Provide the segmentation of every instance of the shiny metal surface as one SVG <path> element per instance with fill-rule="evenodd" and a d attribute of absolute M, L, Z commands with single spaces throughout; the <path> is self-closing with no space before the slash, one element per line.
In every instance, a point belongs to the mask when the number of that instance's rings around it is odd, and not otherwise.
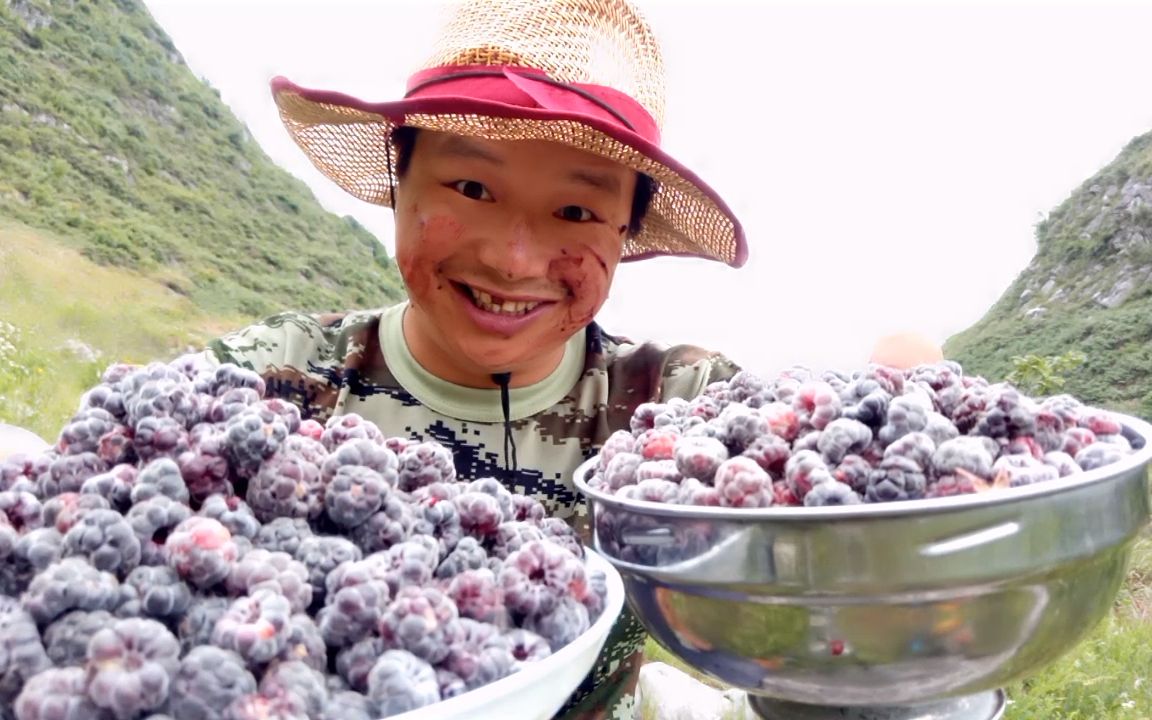
<path fill-rule="evenodd" d="M 724 683 L 765 697 L 817 706 L 900 706 L 982 693 L 1032 674 L 1068 652 L 1106 615 L 1123 580 L 1133 539 L 1150 518 L 1147 471 L 1152 455 L 1152 427 L 1134 417 L 1118 416 L 1137 451 L 1117 464 L 1061 480 L 962 497 L 825 508 L 724 509 L 626 501 L 593 490 L 583 481 L 595 460 L 577 470 L 576 487 L 587 496 L 592 517 L 593 545 L 622 573 L 630 605 L 652 635 L 689 665 Z"/>

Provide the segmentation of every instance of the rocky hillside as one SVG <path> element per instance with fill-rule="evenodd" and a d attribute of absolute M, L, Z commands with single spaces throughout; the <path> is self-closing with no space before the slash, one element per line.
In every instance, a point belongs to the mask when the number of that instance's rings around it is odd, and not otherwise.
<path fill-rule="evenodd" d="M 1035 355 L 1048 356 L 1079 350 L 1088 360 L 1067 377 L 1067 391 L 1103 405 L 1152 418 L 1152 132 L 1133 139 L 1110 164 L 1086 181 L 1036 227 L 1037 251 L 1032 261 L 979 323 L 948 340 L 946 353 L 975 372 L 989 377 L 1004 378 L 1012 369 L 1013 356 Z"/>
<path fill-rule="evenodd" d="M 138 0 L 0 0 L 0 215 L 53 233 L 98 263 L 126 268 L 159 280 L 209 313 L 253 317 L 287 308 L 321 311 L 380 305 L 403 296 L 397 271 L 376 238 L 353 220 L 324 212 L 307 186 L 273 164 L 215 92 L 192 73 L 171 41 Z"/>

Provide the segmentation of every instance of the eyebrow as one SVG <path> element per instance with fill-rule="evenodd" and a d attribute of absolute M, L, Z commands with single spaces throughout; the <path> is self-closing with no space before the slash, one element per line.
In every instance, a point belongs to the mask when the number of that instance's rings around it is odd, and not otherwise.
<path fill-rule="evenodd" d="M 444 156 L 477 159 L 499 166 L 505 164 L 503 159 L 482 146 L 465 137 L 454 135 L 445 139 L 438 149 L 439 153 Z M 598 172 L 590 169 L 574 169 L 566 175 L 567 180 L 574 183 L 584 185 L 593 189 L 612 194 L 618 194 L 621 189 L 619 178 L 615 174 Z"/>
<path fill-rule="evenodd" d="M 613 194 L 617 194 L 621 191 L 619 178 L 614 174 L 608 173 L 600 173 L 584 169 L 574 170 L 568 174 L 568 180 L 578 183 L 586 185 L 592 188 Z"/>
<path fill-rule="evenodd" d="M 504 161 L 499 157 L 486 149 L 462 136 L 452 135 L 445 139 L 438 150 L 441 155 L 483 160 L 496 165 L 503 165 Z"/>

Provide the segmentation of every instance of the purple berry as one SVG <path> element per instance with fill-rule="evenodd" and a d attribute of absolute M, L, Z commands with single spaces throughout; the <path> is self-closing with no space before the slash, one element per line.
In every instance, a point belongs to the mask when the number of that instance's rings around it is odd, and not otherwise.
<path fill-rule="evenodd" d="M 220 717 L 226 708 L 239 697 L 257 691 L 257 682 L 241 657 L 233 652 L 210 645 L 202 645 L 193 648 L 183 657 L 171 683 L 169 710 L 173 716 L 182 720 L 214 720 Z"/>
<path fill-rule="evenodd" d="M 841 482 L 832 481 L 819 483 L 813 486 L 805 496 L 803 502 L 806 507 L 814 507 L 861 504 L 863 500 L 852 488 Z"/>
<path fill-rule="evenodd" d="M 95 704 L 111 711 L 117 718 L 132 718 L 143 712 L 158 708 L 167 700 L 171 678 L 179 668 L 179 642 L 163 624 L 155 620 L 130 618 L 120 620 L 93 635 L 88 645 L 88 694 Z"/>
<path fill-rule="evenodd" d="M 385 717 L 400 714 L 439 702 L 441 698 L 435 670 L 429 663 L 407 651 L 395 649 L 386 652 L 377 660 L 368 676 L 368 698 L 375 704 L 377 713 Z"/>
<path fill-rule="evenodd" d="M 913 460 L 907 457 L 899 455 L 885 458 L 870 476 L 865 498 L 869 503 L 923 498 L 926 490 L 927 482 L 924 469 Z"/>
<path fill-rule="evenodd" d="M 20 692 L 12 707 L 16 720 L 113 720 L 113 715 L 108 711 L 95 705 L 87 693 L 87 678 L 85 670 L 79 667 L 49 668 L 31 677 Z"/>
<path fill-rule="evenodd" d="M 285 648 L 289 634 L 289 620 L 291 613 L 291 604 L 287 598 L 270 588 L 257 588 L 248 595 L 234 600 L 226 611 L 217 621 L 212 631 L 211 640 L 214 645 L 236 652 L 249 664 L 266 663 L 278 656 Z"/>

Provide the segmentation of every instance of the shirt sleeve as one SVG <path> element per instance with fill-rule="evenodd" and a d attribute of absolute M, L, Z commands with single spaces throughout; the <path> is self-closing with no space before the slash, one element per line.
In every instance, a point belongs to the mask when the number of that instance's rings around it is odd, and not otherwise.
<path fill-rule="evenodd" d="M 728 380 L 742 368 L 724 354 L 689 345 L 681 345 L 670 348 L 666 354 L 660 386 L 659 401 L 665 402 L 673 398 L 690 400 L 700 395 L 710 384 Z"/>
<path fill-rule="evenodd" d="M 297 405 L 305 419 L 311 418 L 323 422 L 337 410 L 343 383 L 342 363 L 336 359 L 337 346 L 328 330 L 334 326 L 338 329 L 339 319 L 296 313 L 281 313 L 249 326 L 224 335 L 209 342 L 204 352 L 209 362 L 217 364 L 229 363 L 257 372 L 266 382 L 266 397 L 283 399 Z"/>
<path fill-rule="evenodd" d="M 280 313 L 262 321 L 224 335 L 209 342 L 206 351 L 208 358 L 217 364 L 230 363 L 252 370 L 263 375 L 269 371 L 290 368 L 304 369 L 317 360 L 324 344 L 323 329 L 317 317 L 300 313 Z"/>

